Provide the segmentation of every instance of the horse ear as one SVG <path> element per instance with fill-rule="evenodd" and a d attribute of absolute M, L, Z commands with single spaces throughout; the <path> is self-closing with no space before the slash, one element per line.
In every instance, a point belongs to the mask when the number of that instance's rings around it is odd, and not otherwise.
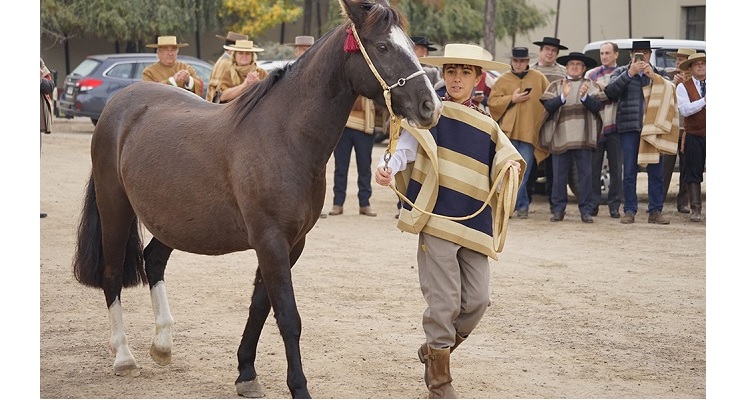
<path fill-rule="evenodd" d="M 358 26 L 364 21 L 368 12 L 376 5 L 380 3 L 389 4 L 387 0 L 339 0 L 342 9 L 342 13 Z"/>

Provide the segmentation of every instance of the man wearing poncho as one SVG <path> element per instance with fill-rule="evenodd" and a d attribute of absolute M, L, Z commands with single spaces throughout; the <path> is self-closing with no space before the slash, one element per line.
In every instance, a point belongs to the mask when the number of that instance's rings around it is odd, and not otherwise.
<path fill-rule="evenodd" d="M 553 214 L 550 218 L 551 223 L 561 221 L 564 217 L 568 200 L 567 189 L 569 171 L 573 162 L 577 164 L 578 180 L 578 203 L 581 219 L 585 223 L 593 223 L 592 212 L 597 205 L 592 200 L 592 159 L 601 127 L 599 112 L 602 102 L 607 99 L 599 86 L 590 80 L 583 77 L 586 69 L 597 65 L 594 60 L 578 52 L 573 52 L 568 55 L 557 58 L 557 62 L 566 66 L 566 77 L 552 82 L 541 97 L 545 110 L 545 122 L 541 130 L 540 145 L 551 154 L 552 165 L 557 174 L 553 182 L 551 197 Z"/>
<path fill-rule="evenodd" d="M 179 48 L 188 46 L 188 43 L 178 43 L 175 36 L 159 36 L 156 44 L 147 44 L 146 47 L 157 49 L 157 62 L 145 68 L 142 74 L 142 80 L 167 84 L 184 89 L 201 96 L 204 84 L 193 68 L 188 64 L 177 60 L 177 56 L 179 52 Z"/>
<path fill-rule="evenodd" d="M 496 252 L 501 250 L 508 216 L 512 213 L 515 201 L 515 189 L 509 183 L 516 182 L 527 165 L 494 120 L 480 109 L 470 96 L 481 77 L 482 68 L 501 71 L 509 69 L 509 65 L 491 61 L 491 55 L 477 45 L 447 44 L 443 57 L 421 57 L 420 62 L 441 67 L 446 86 L 442 115 L 437 125 L 429 130 L 404 127 L 395 150 L 387 165 L 382 160 L 376 173 L 376 183 L 390 185 L 392 172 L 396 172 L 399 190 L 405 192 L 408 200 L 401 210 L 398 225 L 399 229 L 420 235 L 417 258 L 420 284 L 427 305 L 422 322 L 426 340 L 418 349 L 419 360 L 425 364 L 425 381 L 431 398 L 456 398 L 450 371 L 450 354 L 477 326 L 490 302 L 489 280 L 490 276 L 488 256 L 497 259 Z"/>

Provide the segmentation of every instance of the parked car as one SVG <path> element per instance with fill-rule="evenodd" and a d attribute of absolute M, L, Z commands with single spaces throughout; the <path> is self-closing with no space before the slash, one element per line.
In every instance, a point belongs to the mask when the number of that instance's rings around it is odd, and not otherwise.
<path fill-rule="evenodd" d="M 603 40 L 592 42 L 584 46 L 582 52 L 596 61 L 600 66 L 599 50 L 600 46 L 605 42 L 609 41 L 617 44 L 619 48 L 619 56 L 617 60 L 617 65 L 627 65 L 630 60 L 630 52 L 633 40 L 649 40 L 653 49 L 651 53 L 650 63 L 658 67 L 666 69 L 669 73 L 675 69 L 675 58 L 666 54 L 669 52 L 675 52 L 680 48 L 690 48 L 705 53 L 706 49 L 706 42 L 697 40 L 667 39 L 634 39 L 619 39 Z"/>
<path fill-rule="evenodd" d="M 105 105 L 113 95 L 123 88 L 133 83 L 141 80 L 143 69 L 157 61 L 156 55 L 152 53 L 122 53 L 120 54 L 92 55 L 83 60 L 65 79 L 59 99 L 59 107 L 61 115 L 68 118 L 79 117 L 90 117 L 95 126 Z M 194 57 L 178 55 L 177 60 L 190 64 L 204 83 L 203 97 L 205 97 L 212 68 L 212 64 Z"/>
<path fill-rule="evenodd" d="M 256 62 L 258 66 L 270 74 L 273 71 L 277 69 L 283 68 L 289 64 L 290 64 L 296 60 L 290 59 L 292 60 L 259 60 Z"/>

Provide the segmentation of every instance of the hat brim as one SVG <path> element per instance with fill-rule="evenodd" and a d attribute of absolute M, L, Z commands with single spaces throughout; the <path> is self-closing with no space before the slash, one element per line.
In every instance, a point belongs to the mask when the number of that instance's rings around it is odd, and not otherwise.
<path fill-rule="evenodd" d="M 597 66 L 598 64 L 596 61 L 589 57 L 571 56 L 567 55 L 563 56 L 557 58 L 556 62 L 561 65 L 566 66 L 569 61 L 574 60 L 582 61 L 585 65 L 587 69 L 591 69 Z"/>
<path fill-rule="evenodd" d="M 248 52 L 262 52 L 265 50 L 262 48 L 255 47 L 251 48 L 244 48 L 236 47 L 229 45 L 224 45 L 223 48 L 227 50 L 233 51 Z"/>
<path fill-rule="evenodd" d="M 162 45 L 156 44 L 146 44 L 145 47 L 150 48 L 169 47 L 179 47 L 177 48 L 186 47 L 190 45 L 186 43 L 179 43 L 177 44 L 166 44 Z"/>
<path fill-rule="evenodd" d="M 430 45 L 423 44 L 417 43 L 414 44 L 416 45 L 426 47 L 428 51 L 437 51 L 437 48 L 433 47 Z"/>
<path fill-rule="evenodd" d="M 502 73 L 511 69 L 511 65 L 504 63 L 495 61 L 461 58 L 455 57 L 433 56 L 428 56 L 424 57 L 420 57 L 419 61 L 424 64 L 441 67 L 446 64 L 471 65 L 475 65 L 487 70 L 494 70 Z"/>
<path fill-rule="evenodd" d="M 519 57 L 513 56 L 512 52 L 504 54 L 506 55 L 503 56 L 506 57 L 509 59 L 528 59 L 535 58 L 539 55 L 538 54 L 530 52 L 529 52 L 527 57 Z"/>
<path fill-rule="evenodd" d="M 534 44 L 541 47 L 542 46 L 547 45 L 551 46 L 556 47 L 561 50 L 568 50 L 568 47 L 558 44 L 551 43 L 547 42 L 543 42 L 539 41 L 540 42 L 533 42 L 533 44 Z"/>
<path fill-rule="evenodd" d="M 690 66 L 696 61 L 706 61 L 706 57 L 705 56 L 701 56 L 699 57 L 695 57 L 691 59 L 684 61 L 680 64 L 679 69 L 685 71 L 689 70 Z"/>

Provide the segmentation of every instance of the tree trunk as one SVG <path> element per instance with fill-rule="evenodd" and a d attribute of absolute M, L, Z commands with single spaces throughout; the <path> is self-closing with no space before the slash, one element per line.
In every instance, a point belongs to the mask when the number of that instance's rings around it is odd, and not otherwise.
<path fill-rule="evenodd" d="M 495 57 L 495 47 L 496 42 L 495 38 L 496 36 L 495 32 L 496 12 L 496 0 L 486 0 L 485 5 L 484 37 L 484 48 L 488 51 Z"/>
<path fill-rule="evenodd" d="M 302 35 L 311 35 L 312 29 L 312 15 L 313 13 L 312 8 L 312 4 L 313 0 L 304 0 L 303 13 L 303 20 Z"/>

